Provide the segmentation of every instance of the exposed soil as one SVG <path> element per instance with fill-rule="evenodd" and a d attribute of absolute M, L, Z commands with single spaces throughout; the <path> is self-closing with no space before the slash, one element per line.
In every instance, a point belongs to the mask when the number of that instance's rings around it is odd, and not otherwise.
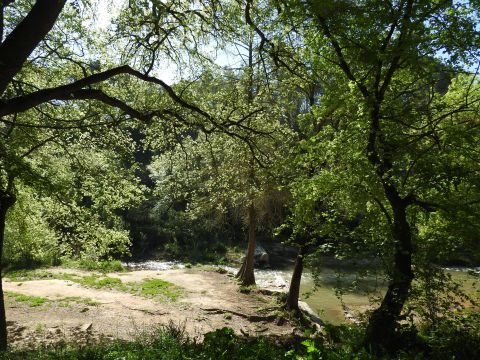
<path fill-rule="evenodd" d="M 207 332 L 227 326 L 233 328 L 238 333 L 257 335 L 287 335 L 298 331 L 293 324 L 283 319 L 279 320 L 276 311 L 278 305 L 275 296 L 255 291 L 248 294 L 240 293 L 238 286 L 229 275 L 215 272 L 196 269 L 174 269 L 162 271 L 142 270 L 123 273 L 111 273 L 106 275 L 119 278 L 124 282 L 139 282 L 145 279 L 157 278 L 168 281 L 182 288 L 183 295 L 175 301 L 164 302 L 114 290 L 88 288 L 68 280 L 51 279 L 16 282 L 4 280 L 4 291 L 47 298 L 51 300 L 42 305 L 33 307 L 7 296 L 6 305 L 10 345 L 15 348 L 37 346 L 41 343 L 48 344 L 72 340 L 79 342 L 87 342 L 102 336 L 113 338 L 130 339 L 145 331 L 150 331 L 160 325 L 174 324 L 184 328 L 189 335 L 200 338 Z M 80 302 L 71 302 L 66 305 L 60 301 L 68 297 L 89 298 L 98 304 L 94 306 Z M 48 271 L 71 273 L 85 276 L 88 272 L 70 269 L 52 269 Z"/>

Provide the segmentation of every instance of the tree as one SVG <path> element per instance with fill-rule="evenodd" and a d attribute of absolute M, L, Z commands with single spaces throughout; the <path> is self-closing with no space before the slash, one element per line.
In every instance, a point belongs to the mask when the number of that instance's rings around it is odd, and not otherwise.
<path fill-rule="evenodd" d="M 377 350 L 383 348 L 394 349 L 397 326 L 414 277 L 412 265 L 417 229 L 411 213 L 431 213 L 454 207 L 449 191 L 436 201 L 431 197 L 436 184 L 443 181 L 452 186 L 451 172 L 445 172 L 439 177 L 426 176 L 433 169 L 420 166 L 424 160 L 440 163 L 446 148 L 442 146 L 443 137 L 453 128 L 445 125 L 451 116 L 473 111 L 478 98 L 472 90 L 476 80 L 472 79 L 461 100 L 451 104 L 444 98 L 450 79 L 461 73 L 479 59 L 477 26 L 479 2 L 425 1 L 364 1 L 360 3 L 336 0 L 323 2 L 260 3 L 257 7 L 276 9 L 278 16 L 263 21 L 268 25 L 261 27 L 249 17 L 254 2 L 246 1 L 246 19 L 255 30 L 262 35 L 269 53 L 277 57 L 282 49 L 306 48 L 304 53 L 319 72 L 323 71 L 328 82 L 334 86 L 326 87 L 319 106 L 320 112 L 312 111 L 321 132 L 312 138 L 312 148 L 325 153 L 318 158 L 317 168 L 322 175 L 310 183 L 319 200 L 330 204 L 332 209 L 338 209 L 332 216 L 337 219 L 356 211 L 359 216 L 377 211 L 384 219 L 375 227 L 381 233 L 371 235 L 385 255 L 389 244 L 393 248 L 388 266 L 389 286 L 381 304 L 371 315 L 366 334 L 366 344 Z M 282 36 L 280 29 L 290 29 L 295 35 Z M 462 133 L 463 123 L 453 125 L 457 134 Z M 362 223 L 374 224 L 369 215 Z M 359 226 L 356 234 L 368 229 L 364 226 Z M 473 179 L 466 176 L 461 180 L 468 183 Z M 465 206 L 468 202 L 464 197 L 460 202 Z M 367 204 L 367 208 L 360 206 L 361 201 Z M 328 171 L 329 166 L 338 172 Z"/>
<path fill-rule="evenodd" d="M 419 165 L 427 160 L 439 163 L 446 148 L 442 147 L 443 136 L 454 127 L 460 129 L 465 125 L 460 122 L 448 125 L 447 119 L 455 114 L 472 111 L 478 98 L 472 91 L 465 91 L 461 100 L 449 104 L 443 96 L 448 88 L 448 76 L 453 77 L 478 56 L 478 35 L 475 23 L 478 18 L 478 4 L 474 2 L 465 3 L 414 1 L 384 2 L 378 1 L 366 1 L 359 4 L 346 1 L 331 1 L 320 3 L 311 2 L 290 4 L 281 9 L 284 17 L 294 23 L 298 19 L 305 18 L 312 27 L 305 27 L 304 44 L 322 57 L 316 57 L 315 63 L 324 69 L 333 65 L 335 69 L 330 75 L 335 78 L 336 94 L 327 94 L 320 114 L 313 115 L 333 118 L 332 109 L 339 114 L 347 112 L 336 107 L 328 109 L 327 105 L 337 105 L 354 110 L 346 113 L 347 118 L 338 117 L 341 127 L 324 126 L 320 137 L 314 139 L 320 144 L 317 149 L 325 151 L 330 158 L 320 157 L 343 175 L 335 175 L 328 171 L 321 171 L 337 181 L 336 185 L 326 177 L 317 185 L 326 187 L 321 193 L 336 191 L 353 191 L 346 197 L 352 199 L 354 195 L 361 195 L 368 206 L 376 206 L 384 218 L 381 229 L 394 248 L 389 268 L 389 286 L 381 304 L 371 315 L 366 335 L 366 344 L 375 348 L 394 348 L 399 319 L 413 280 L 412 257 L 414 253 L 416 229 L 410 213 L 419 211 L 429 213 L 453 206 L 440 205 L 453 200 L 447 192 L 439 202 L 433 200 L 431 191 L 441 179 L 437 177 L 433 183 L 426 181 L 432 170 Z M 338 103 L 338 88 L 351 99 Z M 452 178 L 445 171 L 440 178 L 451 185 Z M 328 194 L 331 204 L 342 202 Z"/>
<path fill-rule="evenodd" d="M 163 207 L 170 209 L 173 203 L 183 204 L 182 208 L 191 219 L 201 219 L 207 224 L 212 224 L 212 232 L 226 221 L 233 221 L 238 218 L 246 218 L 245 222 L 248 234 L 248 244 L 247 255 L 239 273 L 240 281 L 245 285 L 252 285 L 254 281 L 254 254 L 256 233 L 262 229 L 266 232 L 272 229 L 271 221 L 273 217 L 271 203 L 283 201 L 279 191 L 275 189 L 278 183 L 276 178 L 275 167 L 288 150 L 290 132 L 283 122 L 282 108 L 277 105 L 277 101 L 283 105 L 282 101 L 272 96 L 267 87 L 256 77 L 253 97 L 250 93 L 251 75 L 248 68 L 236 72 L 218 69 L 205 73 L 195 86 L 191 86 L 188 96 L 201 97 L 211 110 L 224 123 L 238 124 L 238 128 L 233 131 L 229 129 L 200 128 L 196 131 L 187 128 L 178 130 L 179 136 L 173 142 L 172 147 L 169 151 L 161 152 L 151 167 L 157 186 L 157 191 L 166 201 Z M 208 94 L 202 93 L 205 88 L 210 89 Z"/>
<path fill-rule="evenodd" d="M 150 68 L 145 72 L 141 72 L 128 65 L 108 63 L 100 57 L 105 54 L 97 45 L 106 45 L 92 40 L 96 35 L 87 31 L 81 15 L 86 15 L 87 0 L 83 5 L 76 2 L 67 5 L 67 1 L 47 0 L 38 0 L 32 5 L 27 1 L 18 0 L 0 2 L 0 42 L 0 122 L 2 126 L 2 137 L 0 159 L 0 254 L 2 249 L 7 212 L 15 203 L 15 181 L 27 174 L 22 158 L 62 135 L 62 131 L 74 128 L 82 129 L 116 125 L 133 118 L 146 122 L 159 117 L 176 119 L 169 110 L 165 112 L 154 103 L 147 108 L 136 109 L 121 90 L 126 81 L 137 80 L 161 89 L 156 91 L 159 96 L 168 96 L 188 111 L 193 111 L 213 122 L 207 113 L 182 99 L 171 87 L 161 80 L 149 75 Z M 183 16 L 177 28 L 189 28 L 187 14 L 198 17 L 178 2 L 157 14 L 158 6 L 147 7 L 142 15 L 155 14 L 158 20 Z M 27 128 L 36 129 L 35 140 L 23 153 L 17 153 L 17 144 L 11 142 L 11 131 Z M 3 295 L 0 299 L 0 349 L 6 349 L 6 331 Z M 168 36 L 163 36 L 154 51 L 158 53 L 169 46 Z M 69 41 L 63 41 L 63 33 L 70 33 Z M 102 112 L 110 114 L 102 118 L 98 115 Z M 107 70 L 100 71 L 106 66 Z M 70 117 L 69 110 L 73 113 Z"/>

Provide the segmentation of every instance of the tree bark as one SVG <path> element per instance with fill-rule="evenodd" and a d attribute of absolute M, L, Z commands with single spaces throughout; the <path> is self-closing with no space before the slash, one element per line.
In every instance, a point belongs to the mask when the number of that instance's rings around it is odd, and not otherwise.
<path fill-rule="evenodd" d="M 6 217 L 8 209 L 15 203 L 16 199 L 13 194 L 9 194 L 5 192 L 0 192 L 0 351 L 5 351 L 7 348 L 7 337 L 6 320 L 4 299 L 3 292 L 2 276 L 1 271 L 2 273 L 3 263 L 2 261 L 4 238 Z"/>
<path fill-rule="evenodd" d="M 298 303 L 300 290 L 301 279 L 303 271 L 303 251 L 304 250 L 300 249 L 296 259 L 294 268 L 288 293 L 286 302 L 284 306 L 286 310 L 292 310 L 299 311 Z"/>
<path fill-rule="evenodd" d="M 406 211 L 408 204 L 405 200 L 400 198 L 395 190 L 391 188 L 386 191 L 387 197 L 391 205 L 393 212 L 393 218 L 392 233 L 395 243 L 395 248 L 393 265 L 393 269 L 387 291 L 380 306 L 371 314 L 366 331 L 365 341 L 367 346 L 378 352 L 385 350 L 390 352 L 395 350 L 397 340 L 396 331 L 401 312 L 408 296 L 414 276 L 412 269 L 412 238 L 410 226 L 407 220 Z"/>
<path fill-rule="evenodd" d="M 248 208 L 248 244 L 245 259 L 238 273 L 237 272 L 237 277 L 240 281 L 243 286 L 255 285 L 254 266 L 255 243 L 256 231 L 256 214 L 253 203 Z"/>

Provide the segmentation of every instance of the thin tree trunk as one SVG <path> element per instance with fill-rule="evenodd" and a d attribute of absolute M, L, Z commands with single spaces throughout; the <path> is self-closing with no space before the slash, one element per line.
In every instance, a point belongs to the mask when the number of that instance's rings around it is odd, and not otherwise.
<path fill-rule="evenodd" d="M 303 271 L 303 251 L 304 250 L 300 249 L 296 259 L 294 268 L 288 293 L 286 302 L 284 306 L 286 310 L 294 310 L 298 311 L 299 307 L 298 308 L 298 304 L 300 289 L 301 279 Z"/>
<path fill-rule="evenodd" d="M 396 244 L 395 249 L 393 265 L 393 270 L 387 291 L 380 306 L 375 310 L 370 317 L 366 332 L 366 345 L 378 352 L 383 350 L 394 351 L 396 342 L 396 330 L 401 313 L 408 296 L 414 276 L 412 269 L 412 239 L 411 230 L 406 217 L 406 202 L 401 199 L 395 194 L 387 194 L 393 210 L 393 223 L 392 234 Z"/>
<path fill-rule="evenodd" d="M 248 244 L 245 259 L 238 273 L 237 272 L 237 277 L 243 286 L 255 285 L 254 266 L 255 243 L 256 231 L 256 214 L 253 203 L 248 208 Z"/>
<path fill-rule="evenodd" d="M 2 258 L 3 252 L 4 237 L 5 229 L 6 215 L 8 210 L 15 202 L 15 196 L 1 192 L 0 193 L 0 351 L 5 351 L 7 348 L 7 337 L 6 320 L 4 298 L 3 293 L 2 274 L 1 274 L 3 266 Z"/>
<path fill-rule="evenodd" d="M 248 210 L 248 244 L 245 259 L 237 274 L 237 277 L 243 286 L 255 285 L 254 264 L 256 229 L 256 215 L 253 200 L 251 200 Z M 254 91 L 253 84 L 254 80 L 253 71 L 253 39 L 250 37 L 248 47 L 248 68 L 249 82 L 247 90 L 247 102 L 250 106 L 254 99 Z M 249 186 L 255 186 L 254 165 L 253 157 L 252 159 L 251 157 L 249 165 Z M 248 120 L 248 126 L 250 126 L 250 117 Z"/>

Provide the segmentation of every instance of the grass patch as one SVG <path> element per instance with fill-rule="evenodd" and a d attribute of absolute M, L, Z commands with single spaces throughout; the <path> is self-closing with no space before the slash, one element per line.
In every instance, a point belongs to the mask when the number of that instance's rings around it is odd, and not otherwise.
<path fill-rule="evenodd" d="M 52 273 L 44 270 L 16 270 L 14 271 L 10 271 L 4 274 L 4 277 L 12 281 L 19 282 L 36 280 L 49 279 L 53 279 L 57 278 L 57 274 Z"/>
<path fill-rule="evenodd" d="M 105 277 L 96 275 L 87 275 L 89 276 L 78 277 L 71 279 L 71 280 L 80 284 L 84 286 L 98 289 L 105 288 L 114 289 L 122 291 L 126 290 L 125 286 L 120 279 L 106 276 Z"/>
<path fill-rule="evenodd" d="M 81 260 L 66 260 L 62 262 L 62 266 L 89 271 L 97 271 L 101 273 L 112 272 L 122 272 L 126 271 L 119 260 L 105 261 Z M 21 282 L 25 281 L 49 279 L 58 279 L 73 280 L 67 277 L 62 277 L 61 275 L 50 272 L 46 270 L 38 269 L 34 269 L 30 270 L 26 269 L 17 270 L 7 271 L 3 276 L 11 281 Z M 69 274 L 74 276 L 74 274 Z"/>
<path fill-rule="evenodd" d="M 244 285 L 240 285 L 239 288 L 239 292 L 245 294 L 249 294 L 253 291 L 257 289 L 256 285 L 252 285 L 246 286 Z"/>
<path fill-rule="evenodd" d="M 14 292 L 4 292 L 4 294 L 10 298 L 14 299 L 15 301 L 24 303 L 26 304 L 30 307 L 36 307 L 41 306 L 48 302 L 49 301 L 47 298 L 43 297 L 26 295 Z"/>
<path fill-rule="evenodd" d="M 140 283 L 128 283 L 127 285 L 130 289 L 131 293 L 146 297 L 153 298 L 160 300 L 170 300 L 174 301 L 178 299 L 179 296 L 181 296 L 182 292 L 181 288 L 169 282 L 159 279 L 147 279 Z"/>
<path fill-rule="evenodd" d="M 150 298 L 154 298 L 160 301 L 176 301 L 183 293 L 181 288 L 169 282 L 159 279 L 147 279 L 141 282 L 133 282 L 123 283 L 121 279 L 93 273 L 89 275 L 83 276 L 70 273 L 54 273 L 46 271 L 30 270 L 18 271 L 10 272 L 4 276 L 12 281 L 21 282 L 26 281 L 48 279 L 53 279 L 68 280 L 86 287 L 98 289 L 110 289 Z"/>
<path fill-rule="evenodd" d="M 70 306 L 72 303 L 77 304 L 79 304 L 89 306 L 97 306 L 101 304 L 100 302 L 95 301 L 90 298 L 86 298 L 77 296 L 74 296 L 70 297 L 66 297 L 58 301 L 59 302 L 59 306 L 66 307 Z"/>
<path fill-rule="evenodd" d="M 30 307 L 36 307 L 44 305 L 50 305 L 56 303 L 61 307 L 69 307 L 72 303 L 84 305 L 89 306 L 97 306 L 101 304 L 95 301 L 90 298 L 78 297 L 77 296 L 71 297 L 67 297 L 57 300 L 51 300 L 47 298 L 43 297 L 26 295 L 14 292 L 5 292 L 6 296 L 18 302 L 26 303 Z"/>
<path fill-rule="evenodd" d="M 118 278 L 114 278 L 106 276 L 90 275 L 89 276 L 69 278 L 70 280 L 84 286 L 98 289 L 102 288 L 106 288 L 129 293 L 149 298 L 154 298 L 161 301 L 169 300 L 175 302 L 182 293 L 181 288 L 169 282 L 159 279 L 147 279 L 142 282 L 132 282 L 124 283 Z"/>
<path fill-rule="evenodd" d="M 141 282 L 132 282 L 124 283 L 118 278 L 114 278 L 106 276 L 92 275 L 80 277 L 72 277 L 67 274 L 68 279 L 84 286 L 99 289 L 106 288 L 129 293 L 149 298 L 154 298 L 161 301 L 167 301 L 165 300 L 175 301 L 182 293 L 181 288 L 169 282 L 159 279 L 148 279 Z"/>
<path fill-rule="evenodd" d="M 5 274 L 5 277 L 11 281 L 20 282 L 36 280 L 52 279 L 67 280 L 77 283 L 84 286 L 98 289 L 103 288 L 117 289 L 118 290 L 125 291 L 126 289 L 120 279 L 97 274 L 93 274 L 85 276 L 78 275 L 70 273 L 54 273 L 46 271 L 31 270 L 24 270 L 20 271 L 16 271 Z"/>
<path fill-rule="evenodd" d="M 217 265 L 207 264 L 197 264 L 193 266 L 191 265 L 190 264 L 190 268 L 193 267 L 197 269 L 206 271 L 215 272 L 220 274 L 224 274 L 228 273 L 228 271 Z"/>

